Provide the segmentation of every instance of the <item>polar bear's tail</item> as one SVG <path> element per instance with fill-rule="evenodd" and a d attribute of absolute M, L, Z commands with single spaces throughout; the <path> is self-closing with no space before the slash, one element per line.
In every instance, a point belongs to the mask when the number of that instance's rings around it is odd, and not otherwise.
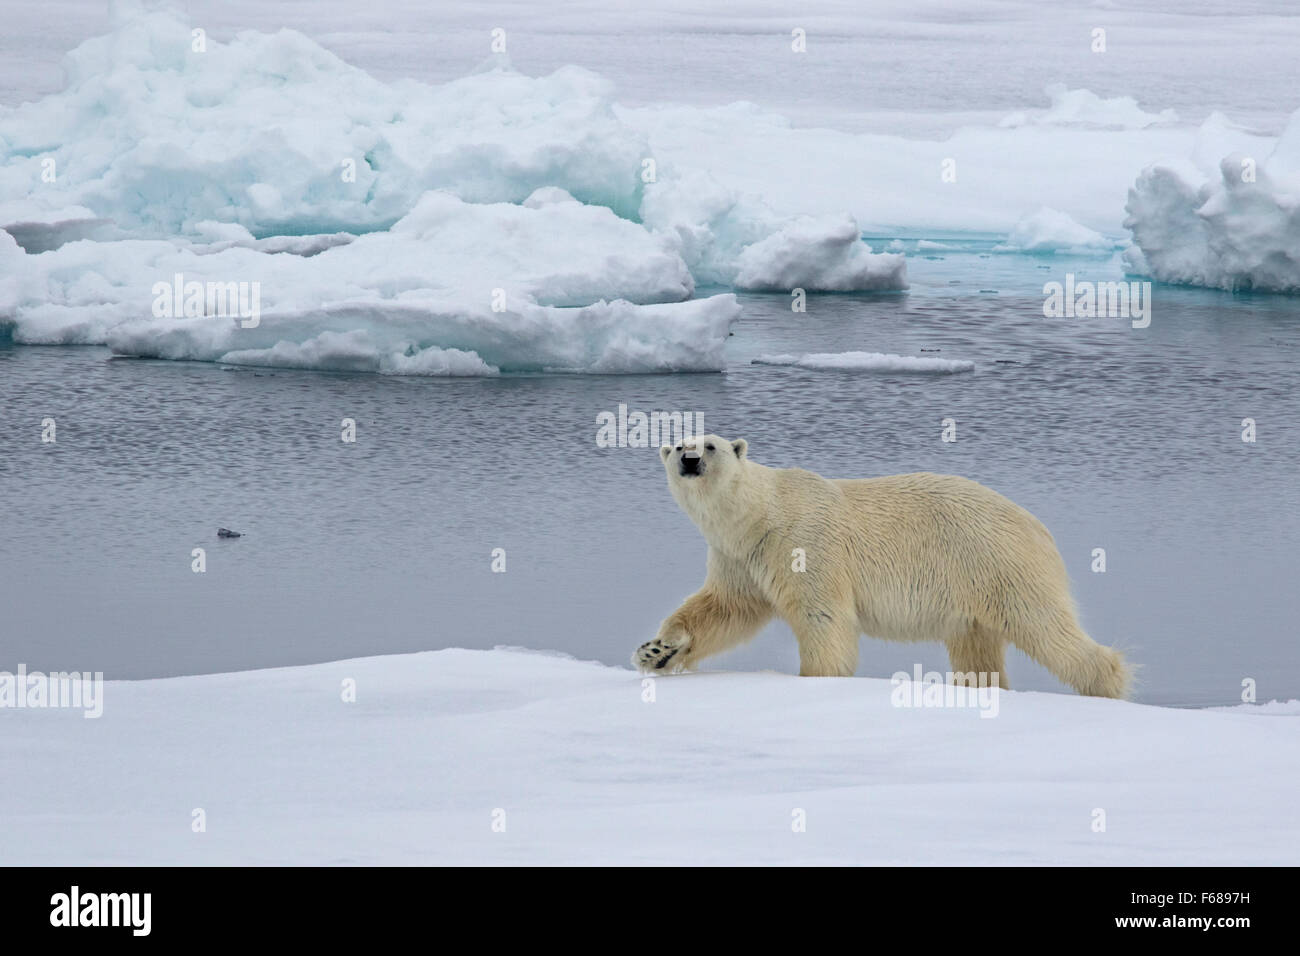
<path fill-rule="evenodd" d="M 1063 678 L 1082 695 L 1127 699 L 1130 695 L 1133 676 L 1132 669 L 1121 652 L 1113 648 L 1098 644 L 1080 630 L 1078 635 L 1089 645 L 1083 652 L 1083 660 L 1073 673 Z"/>
<path fill-rule="evenodd" d="M 1121 652 L 1095 642 L 1082 629 L 1073 613 L 1057 613 L 1044 626 L 1031 634 L 1011 634 L 1012 643 L 1082 695 L 1115 698 L 1127 698 L 1131 690 L 1134 671 Z"/>

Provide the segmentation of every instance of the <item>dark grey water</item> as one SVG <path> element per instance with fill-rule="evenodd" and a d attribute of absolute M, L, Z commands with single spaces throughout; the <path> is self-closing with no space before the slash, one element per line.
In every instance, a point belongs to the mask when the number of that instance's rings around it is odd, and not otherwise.
<path fill-rule="evenodd" d="M 755 460 L 845 477 L 933 469 L 977 478 L 1035 512 L 1055 534 L 1073 578 L 1087 629 L 1101 642 L 1122 645 L 1143 668 L 1140 700 L 1181 704 L 1236 703 L 1243 678 L 1255 679 L 1261 699 L 1300 697 L 1300 656 L 1293 623 L 1299 616 L 1295 426 L 1300 422 L 1300 302 L 1157 287 L 1152 327 L 1134 331 L 1122 320 L 1044 320 L 1035 285 L 1050 277 L 1033 260 L 916 263 L 911 295 L 811 296 L 808 314 L 792 314 L 787 296 L 745 296 L 726 374 L 643 376 L 522 376 L 468 380 L 409 379 L 115 359 L 103 348 L 0 347 L 0 668 L 103 670 L 108 678 L 134 678 L 252 668 L 450 646 L 528 645 L 620 664 L 703 578 L 705 544 L 668 495 L 655 449 L 600 449 L 595 444 L 597 414 L 617 408 L 700 411 L 708 430 L 748 440 Z M 975 360 L 976 373 L 950 376 L 817 372 L 749 364 L 759 353 L 858 349 Z M 864 641 L 860 675 L 883 676 L 915 664 L 946 670 L 943 647 Z M 794 641 L 784 625 L 773 625 L 750 646 L 714 662 L 713 667 L 797 669 Z M 1060 690 L 1052 677 L 1018 655 L 1010 663 L 1013 687 Z M 39 441 L 44 417 L 57 419 L 57 444 Z M 958 442 L 940 441 L 942 418 L 958 420 Z M 1241 442 L 1241 419 L 1257 419 L 1258 442 Z M 340 441 L 342 418 L 357 420 L 356 444 Z M 1090 571 L 1093 548 L 1106 548 L 1107 573 Z M 507 573 L 491 573 L 491 551 L 506 549 Z M 193 548 L 206 548 L 206 573 L 191 572 Z M 217 540 L 219 526 L 246 532 L 239 540 Z"/>

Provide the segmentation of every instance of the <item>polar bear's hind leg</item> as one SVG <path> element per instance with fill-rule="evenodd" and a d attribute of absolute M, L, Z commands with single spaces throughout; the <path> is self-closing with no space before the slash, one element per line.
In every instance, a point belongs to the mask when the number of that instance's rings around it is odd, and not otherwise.
<path fill-rule="evenodd" d="M 954 684 L 980 687 L 997 686 L 1003 689 L 1009 689 L 1005 668 L 1005 653 L 1006 639 L 1001 635 L 973 623 L 969 629 L 948 641 L 947 645 Z"/>
<path fill-rule="evenodd" d="M 1071 608 L 1048 615 L 1036 626 L 1014 623 L 1009 637 L 1013 644 L 1082 695 L 1127 699 L 1130 689 L 1132 671 L 1120 652 L 1094 642 L 1083 630 Z"/>

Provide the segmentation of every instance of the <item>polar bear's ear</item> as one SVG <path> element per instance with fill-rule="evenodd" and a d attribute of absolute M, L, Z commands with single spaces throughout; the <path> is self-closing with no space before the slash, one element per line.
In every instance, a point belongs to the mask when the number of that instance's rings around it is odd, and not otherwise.
<path fill-rule="evenodd" d="M 672 451 L 672 446 L 668 444 L 664 444 L 660 446 L 659 452 L 662 460 L 667 460 Z"/>
<path fill-rule="evenodd" d="M 745 459 L 747 452 L 747 441 L 743 439 L 738 439 L 732 442 L 732 448 L 737 458 L 742 460 Z"/>

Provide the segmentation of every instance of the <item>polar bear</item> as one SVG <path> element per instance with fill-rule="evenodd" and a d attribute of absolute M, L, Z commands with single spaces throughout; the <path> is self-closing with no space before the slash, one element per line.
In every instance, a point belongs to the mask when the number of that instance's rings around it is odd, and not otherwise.
<path fill-rule="evenodd" d="M 775 614 L 790 625 L 798 639 L 801 676 L 852 676 L 857 665 L 859 634 L 897 641 L 937 640 L 946 643 L 956 683 L 1007 686 L 1004 663 L 1005 645 L 1013 644 L 1083 695 L 1127 697 L 1131 673 L 1120 652 L 1096 643 L 1080 628 L 1062 559 L 1049 532 L 1033 515 L 987 487 L 958 476 L 918 473 L 853 480 L 828 479 L 802 469 L 773 469 L 747 459 L 747 442 L 707 435 L 660 448 L 671 494 L 704 535 L 709 547 L 705 584 L 664 621 L 655 639 L 637 648 L 632 663 L 644 671 L 680 671 L 754 636 Z"/>

